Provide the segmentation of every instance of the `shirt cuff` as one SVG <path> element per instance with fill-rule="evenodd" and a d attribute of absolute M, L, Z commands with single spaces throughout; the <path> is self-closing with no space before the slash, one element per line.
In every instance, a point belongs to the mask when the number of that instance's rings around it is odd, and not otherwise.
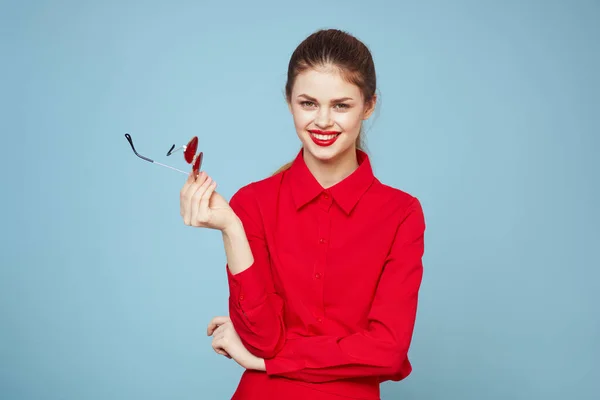
<path fill-rule="evenodd" d="M 275 358 L 264 359 L 266 371 L 267 375 L 278 375 L 293 372 L 299 371 L 305 368 L 304 362 L 301 360 L 293 360 L 278 356 L 273 357 Z"/>
<path fill-rule="evenodd" d="M 251 311 L 266 301 L 266 291 L 263 277 L 258 266 L 254 264 L 245 270 L 236 274 L 232 274 L 228 265 L 226 266 L 228 282 L 230 291 L 230 299 L 236 307 L 246 312 Z"/>

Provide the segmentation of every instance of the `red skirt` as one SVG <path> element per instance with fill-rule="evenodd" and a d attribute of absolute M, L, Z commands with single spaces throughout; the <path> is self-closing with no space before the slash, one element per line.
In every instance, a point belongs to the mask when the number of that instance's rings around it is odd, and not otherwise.
<path fill-rule="evenodd" d="M 342 380 L 322 383 L 309 383 L 280 377 L 268 376 L 264 371 L 246 370 L 243 374 L 239 384 L 231 400 L 346 400 L 350 399 L 371 400 L 380 400 L 380 388 L 379 381 L 368 379 Z"/>

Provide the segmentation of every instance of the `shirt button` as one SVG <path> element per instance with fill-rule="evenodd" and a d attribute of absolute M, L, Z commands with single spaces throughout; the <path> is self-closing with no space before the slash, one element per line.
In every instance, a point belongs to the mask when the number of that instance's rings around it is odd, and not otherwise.
<path fill-rule="evenodd" d="M 321 275 L 320 273 L 316 273 L 315 276 L 316 279 L 320 279 Z"/>
<path fill-rule="evenodd" d="M 323 319 L 320 317 L 318 317 L 317 320 L 320 324 L 321 323 L 323 322 Z"/>
<path fill-rule="evenodd" d="M 326 192 L 323 196 L 323 198 L 327 200 L 328 198 L 329 200 L 329 196 Z"/>
<path fill-rule="evenodd" d="M 319 240 L 319 243 L 324 244 L 326 243 L 326 239 L 322 238 Z"/>
<path fill-rule="evenodd" d="M 243 294 L 239 296 L 239 300 L 242 301 L 244 300 L 244 295 Z"/>

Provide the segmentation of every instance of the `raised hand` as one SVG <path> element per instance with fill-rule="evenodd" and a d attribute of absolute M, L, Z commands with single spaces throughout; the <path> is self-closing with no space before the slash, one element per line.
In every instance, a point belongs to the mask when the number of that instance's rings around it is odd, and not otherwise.
<path fill-rule="evenodd" d="M 186 226 L 201 227 L 220 230 L 222 231 L 235 221 L 237 217 L 227 201 L 218 193 L 215 190 L 217 185 L 215 181 L 203 171 L 196 175 L 192 172 L 183 186 L 180 192 L 180 213 Z"/>

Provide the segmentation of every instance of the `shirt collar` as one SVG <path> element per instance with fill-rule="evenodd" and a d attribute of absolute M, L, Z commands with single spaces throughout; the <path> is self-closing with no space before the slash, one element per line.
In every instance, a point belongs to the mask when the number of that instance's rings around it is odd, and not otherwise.
<path fill-rule="evenodd" d="M 372 169 L 368 155 L 363 151 L 357 149 L 358 168 L 347 177 L 333 186 L 327 189 L 323 188 L 312 174 L 305 163 L 303 156 L 303 149 L 301 149 L 292 164 L 289 170 L 289 174 L 292 190 L 292 195 L 297 209 L 299 209 L 311 201 L 324 191 L 328 192 L 336 203 L 343 209 L 346 214 L 349 214 L 363 195 L 373 182 L 375 178 Z"/>

